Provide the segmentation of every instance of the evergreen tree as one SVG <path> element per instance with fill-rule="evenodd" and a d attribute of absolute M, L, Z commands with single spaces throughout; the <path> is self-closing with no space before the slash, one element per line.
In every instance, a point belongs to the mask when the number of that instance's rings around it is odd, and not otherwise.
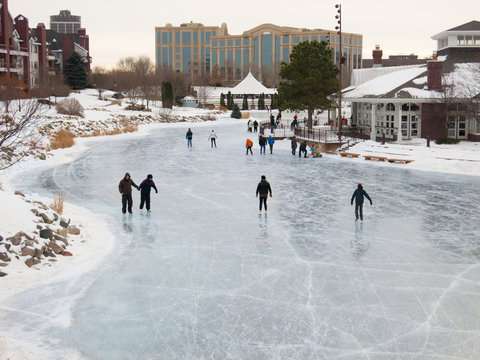
<path fill-rule="evenodd" d="M 273 94 L 271 98 L 271 105 L 270 105 L 272 109 L 273 109 L 277 107 L 276 102 L 276 94 Z"/>
<path fill-rule="evenodd" d="M 332 108 L 332 100 L 328 97 L 338 90 L 338 83 L 336 66 L 332 60 L 331 51 L 328 47 L 326 42 L 310 42 L 304 41 L 295 46 L 291 54 L 289 63 L 283 63 L 280 71 L 280 75 L 284 81 L 280 82 L 278 89 L 277 106 L 282 110 L 288 109 L 296 111 L 307 110 L 308 114 L 308 128 L 312 129 L 312 116 L 315 109 L 326 110 Z"/>
<path fill-rule="evenodd" d="M 236 104 L 234 104 L 233 107 L 233 109 L 230 117 L 233 118 L 241 119 L 242 118 L 242 114 L 240 110 L 238 105 Z"/>
<path fill-rule="evenodd" d="M 259 95 L 258 104 L 258 109 L 260 110 L 264 110 L 265 108 L 265 96 L 263 93 Z"/>
<path fill-rule="evenodd" d="M 88 83 L 88 75 L 85 62 L 83 58 L 77 53 L 73 51 L 73 54 L 68 58 L 64 67 L 64 73 L 65 79 L 67 83 L 71 89 L 83 89 L 87 87 Z"/>
<path fill-rule="evenodd" d="M 227 94 L 227 109 L 231 110 L 233 109 L 234 101 L 233 97 L 230 91 Z"/>
<path fill-rule="evenodd" d="M 222 92 L 220 99 L 220 106 L 226 107 L 225 100 L 225 96 Z"/>
<path fill-rule="evenodd" d="M 244 94 L 242 106 L 242 110 L 248 110 L 248 98 L 247 94 Z"/>
<path fill-rule="evenodd" d="M 171 109 L 173 105 L 173 90 L 170 81 L 163 81 L 162 84 L 161 94 L 162 98 L 162 107 L 165 108 L 169 108 Z"/>

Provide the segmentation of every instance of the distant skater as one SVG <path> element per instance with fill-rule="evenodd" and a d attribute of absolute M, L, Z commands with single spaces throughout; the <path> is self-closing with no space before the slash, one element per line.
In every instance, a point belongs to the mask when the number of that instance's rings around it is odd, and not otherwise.
<path fill-rule="evenodd" d="M 193 134 L 190 128 L 189 128 L 186 134 L 187 143 L 187 147 L 192 147 L 192 142 Z"/>
<path fill-rule="evenodd" d="M 275 142 L 274 138 L 271 135 L 268 139 L 268 142 L 270 150 L 270 154 L 274 153 L 273 152 L 273 146 Z"/>
<path fill-rule="evenodd" d="M 252 120 L 249 119 L 247 123 L 247 126 L 248 132 L 252 132 L 253 123 Z"/>
<path fill-rule="evenodd" d="M 262 135 L 260 135 L 259 138 L 260 154 L 265 154 L 266 147 L 267 141 L 267 139 Z"/>
<path fill-rule="evenodd" d="M 120 192 L 122 196 L 122 213 L 125 214 L 127 209 L 127 203 L 128 205 L 128 212 L 132 214 L 132 207 L 133 203 L 132 194 L 132 186 L 136 188 L 137 190 L 141 190 L 140 189 L 134 182 L 131 178 L 129 173 L 127 172 L 124 177 L 120 182 L 118 187 Z"/>
<path fill-rule="evenodd" d="M 369 200 L 371 205 L 373 205 L 372 201 L 368 194 L 367 193 L 363 188 L 362 184 L 358 184 L 357 188 L 354 192 L 351 199 L 351 205 L 353 205 L 354 198 L 355 200 L 355 214 L 356 220 L 358 220 L 360 214 L 360 218 L 363 222 L 363 209 L 364 197 L 365 197 Z"/>
<path fill-rule="evenodd" d="M 216 144 L 217 135 L 216 134 L 213 129 L 212 132 L 210 134 L 209 139 L 211 143 L 211 147 L 213 148 L 214 147 L 216 148 L 217 147 Z"/>
<path fill-rule="evenodd" d="M 158 191 L 154 182 L 152 174 L 148 174 L 146 179 L 140 184 L 141 198 L 140 209 L 142 210 L 145 203 L 147 211 L 150 211 L 150 193 L 152 188 L 155 189 L 155 190 L 158 195 Z"/>
<path fill-rule="evenodd" d="M 304 154 L 304 158 L 308 157 L 307 156 L 307 144 L 306 140 L 304 141 L 300 144 L 299 153 L 299 159 L 301 156 L 303 152 Z"/>
<path fill-rule="evenodd" d="M 246 143 L 246 156 L 250 150 L 250 154 L 253 155 L 252 149 L 253 145 L 253 141 L 247 138 Z"/>
<path fill-rule="evenodd" d="M 272 191 L 269 182 L 267 182 L 266 177 L 265 175 L 261 175 L 261 180 L 257 186 L 256 195 L 257 199 L 259 196 L 259 215 L 261 215 L 262 208 L 262 204 L 263 204 L 265 213 L 266 216 L 267 214 L 267 198 L 269 193 L 271 198 L 272 196 Z"/>
<path fill-rule="evenodd" d="M 291 141 L 291 143 L 292 155 L 296 156 L 297 143 L 296 139 L 294 136 Z"/>
<path fill-rule="evenodd" d="M 253 123 L 254 132 L 257 132 L 258 130 L 258 126 L 259 124 L 257 120 L 256 119 Z"/>

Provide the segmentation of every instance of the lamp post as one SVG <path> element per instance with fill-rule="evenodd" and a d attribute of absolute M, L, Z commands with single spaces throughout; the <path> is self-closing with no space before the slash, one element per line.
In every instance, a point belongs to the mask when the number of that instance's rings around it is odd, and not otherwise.
<path fill-rule="evenodd" d="M 342 113 L 342 65 L 345 61 L 342 51 L 342 19 L 341 4 L 336 4 L 335 7 L 337 10 L 337 14 L 334 19 L 337 19 L 337 25 L 335 28 L 339 37 L 339 64 L 338 68 L 339 84 L 339 92 L 338 113 L 339 111 L 338 118 L 338 132 L 339 140 L 341 143 L 342 129 L 342 120 L 343 122 Z"/>

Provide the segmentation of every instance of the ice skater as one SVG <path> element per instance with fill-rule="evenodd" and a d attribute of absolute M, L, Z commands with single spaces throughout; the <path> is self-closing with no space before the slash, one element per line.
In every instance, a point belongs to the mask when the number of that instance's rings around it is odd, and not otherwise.
<path fill-rule="evenodd" d="M 215 148 L 217 148 L 216 143 L 217 136 L 215 132 L 214 131 L 213 129 L 212 132 L 210 134 L 209 139 L 211 143 L 211 144 L 212 149 L 215 145 Z"/>
<path fill-rule="evenodd" d="M 355 214 L 356 220 L 358 220 L 360 215 L 360 220 L 364 221 L 363 220 L 363 209 L 364 197 L 365 197 L 369 200 L 371 205 L 373 205 L 372 201 L 368 194 L 367 193 L 363 188 L 362 184 L 358 184 L 356 189 L 353 194 L 351 200 L 351 205 L 353 205 L 354 198 L 355 200 Z"/>
<path fill-rule="evenodd" d="M 296 155 L 297 143 L 296 139 L 294 136 L 291 140 L 291 143 L 292 155 L 296 156 L 294 155 Z"/>
<path fill-rule="evenodd" d="M 270 150 L 270 154 L 274 153 L 273 152 L 273 146 L 275 142 L 274 138 L 271 135 L 268 139 L 268 142 Z"/>
<path fill-rule="evenodd" d="M 304 155 L 304 158 L 308 157 L 307 156 L 307 144 L 306 140 L 304 141 L 300 144 L 299 153 L 299 159 L 301 156 L 303 151 Z"/>
<path fill-rule="evenodd" d="M 260 134 L 259 138 L 260 154 L 265 154 L 267 140 L 264 136 Z"/>
<path fill-rule="evenodd" d="M 247 138 L 246 143 L 246 156 L 250 150 L 250 154 L 253 155 L 252 149 L 253 145 L 253 141 Z"/>
<path fill-rule="evenodd" d="M 256 195 L 257 199 L 258 198 L 260 194 L 259 203 L 259 215 L 261 215 L 262 208 L 262 204 L 263 204 L 265 213 L 266 216 L 267 214 L 267 198 L 269 193 L 271 198 L 272 196 L 272 191 L 269 182 L 267 182 L 266 177 L 265 175 L 261 175 L 261 180 L 257 186 Z"/>
<path fill-rule="evenodd" d="M 186 134 L 187 143 L 187 147 L 192 147 L 192 143 L 193 133 L 190 128 L 189 128 Z"/>
<path fill-rule="evenodd" d="M 254 132 L 257 132 L 258 130 L 258 126 L 259 124 L 256 119 L 253 123 Z"/>
<path fill-rule="evenodd" d="M 142 210 L 145 203 L 146 207 L 146 211 L 150 212 L 150 196 L 151 188 L 155 189 L 155 190 L 158 195 L 158 191 L 155 184 L 153 180 L 153 176 L 152 174 L 148 174 L 146 179 L 140 184 L 141 198 L 140 209 Z"/>
<path fill-rule="evenodd" d="M 132 197 L 132 186 L 136 188 L 137 190 L 141 190 L 140 189 L 134 182 L 131 178 L 130 174 L 127 172 L 124 177 L 120 182 L 118 187 L 120 192 L 122 196 L 122 213 L 126 215 L 127 205 L 128 203 L 128 211 L 131 215 L 132 211 L 133 200 Z"/>

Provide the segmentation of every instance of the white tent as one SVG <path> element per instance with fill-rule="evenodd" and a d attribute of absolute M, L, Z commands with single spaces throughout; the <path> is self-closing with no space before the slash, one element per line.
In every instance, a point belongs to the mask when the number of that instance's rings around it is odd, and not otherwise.
<path fill-rule="evenodd" d="M 245 94 L 250 95 L 270 94 L 274 94 L 277 92 L 276 89 L 271 89 L 267 88 L 263 85 L 249 72 L 249 74 L 236 86 L 230 90 L 232 94 L 241 95 Z"/>

